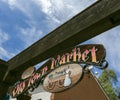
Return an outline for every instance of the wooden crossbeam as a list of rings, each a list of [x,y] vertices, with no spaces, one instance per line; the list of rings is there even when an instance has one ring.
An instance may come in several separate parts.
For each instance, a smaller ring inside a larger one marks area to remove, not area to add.
[[[8,63],[5,61],[0,59],[0,83],[2,81],[6,72],[8,68]]]
[[[38,41],[29,47],[19,54],[8,61],[9,65],[8,70],[4,78],[5,81],[14,82],[18,80],[19,79],[22,72],[24,70],[29,67],[41,62],[59,52],[60,51],[72,46],[74,46],[85,41],[110,29],[120,24],[120,0],[102,0],[97,2],[88,8],[71,19],[53,31],[51,32],[43,38]],[[18,78],[14,78],[15,75]]]
[[[8,68],[8,63],[5,61],[0,59],[0,100],[3,100],[3,96],[5,95],[8,90],[9,85],[3,82],[3,79],[6,72]]]

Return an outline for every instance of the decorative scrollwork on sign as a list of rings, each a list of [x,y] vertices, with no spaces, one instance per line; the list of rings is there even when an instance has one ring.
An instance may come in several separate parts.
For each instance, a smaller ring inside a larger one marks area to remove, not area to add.
[[[97,68],[102,69],[104,69],[108,67],[108,62],[105,60],[103,60],[98,68],[98,65]]]

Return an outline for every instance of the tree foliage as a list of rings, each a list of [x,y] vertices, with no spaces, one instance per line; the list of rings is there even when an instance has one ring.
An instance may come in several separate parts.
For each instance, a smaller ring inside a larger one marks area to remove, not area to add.
[[[112,70],[106,69],[102,72],[102,73],[98,78],[98,79],[102,86],[105,91],[110,99],[111,100],[116,100],[120,100],[120,99],[119,99],[120,95],[119,87],[115,87],[118,80],[117,79],[116,73]]]

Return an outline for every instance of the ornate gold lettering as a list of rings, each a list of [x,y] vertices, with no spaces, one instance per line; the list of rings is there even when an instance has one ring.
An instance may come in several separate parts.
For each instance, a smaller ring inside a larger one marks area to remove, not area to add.
[[[92,62],[97,62],[96,58],[96,54],[97,48],[96,50],[94,46],[91,50]]]
[[[90,58],[87,56],[89,52],[89,50],[85,50],[82,54],[82,60],[85,62]]]

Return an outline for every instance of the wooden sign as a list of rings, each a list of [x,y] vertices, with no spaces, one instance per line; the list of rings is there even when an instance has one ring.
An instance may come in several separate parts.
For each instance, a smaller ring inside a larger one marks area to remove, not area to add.
[[[42,79],[42,78],[40,73],[35,73],[33,74],[28,78],[20,82],[15,85],[10,87],[9,90],[9,92],[12,98],[13,97],[14,98],[27,91],[28,89],[29,91],[29,87],[30,88],[35,85],[36,85],[37,82]]]
[[[88,45],[83,45],[70,48],[66,50],[62,51],[56,55],[54,57],[50,58],[50,60],[42,66],[34,73],[28,78],[20,82],[15,84],[15,85],[10,87],[10,93],[12,97],[16,97],[21,94],[27,91],[29,90],[27,89],[33,88],[36,83],[42,82],[44,77],[51,72],[57,68],[65,64],[72,63],[79,63],[90,64],[95,65],[100,67],[97,68],[104,68],[100,66],[103,62],[106,54],[104,46],[99,44],[90,44]],[[23,76],[24,76],[24,72],[26,76],[26,74],[24,71]],[[59,90],[57,91],[61,91],[63,90]],[[22,78],[27,78],[25,77]],[[55,89],[56,91],[56,88]]]
[[[42,74],[49,72],[53,69],[54,69],[59,66],[67,63],[75,62],[83,64],[89,64],[99,66],[98,68],[102,68],[100,66],[103,62],[106,55],[106,51],[103,45],[99,44],[91,44],[87,45],[82,45],[70,48],[66,50],[62,51],[57,55],[51,58],[49,58],[51,59],[47,62],[36,71],[38,72],[42,70],[44,73]]]
[[[78,82],[82,76],[82,67],[78,64],[72,63],[74,64],[66,64],[59,67],[54,70],[45,77],[43,84],[43,86],[46,91],[55,93],[56,92],[60,92],[72,87],[73,86],[77,83],[78,83]]]
[[[25,79],[29,77],[33,74],[35,68],[34,67],[33,65],[32,67],[30,67],[24,71],[21,77],[23,79]]]

